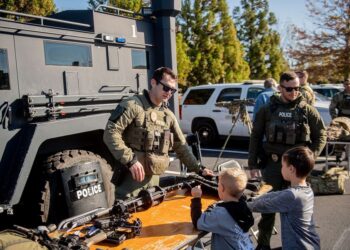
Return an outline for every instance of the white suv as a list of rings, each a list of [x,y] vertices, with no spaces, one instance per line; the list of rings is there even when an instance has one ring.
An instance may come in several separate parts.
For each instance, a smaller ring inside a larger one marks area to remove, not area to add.
[[[226,107],[216,107],[216,102],[249,99],[253,99],[255,100],[259,93],[264,90],[263,84],[241,83],[227,83],[225,84],[216,84],[202,85],[188,88],[182,98],[180,106],[180,125],[184,133],[191,133],[198,132],[202,144],[207,145],[213,144],[221,137],[227,137],[232,126],[232,116]],[[329,125],[331,119],[328,111],[329,101],[322,101],[318,100],[315,105],[324,121],[326,125]],[[237,121],[231,136],[245,138],[249,137],[248,128],[241,121]],[[253,109],[253,104],[246,107],[252,119]]]
[[[243,99],[256,99],[257,95],[264,90],[263,84],[248,84],[232,83],[230,84],[224,84],[202,85],[188,88],[184,95],[183,95],[180,107],[180,125],[184,133],[198,132],[201,141],[205,146],[214,143],[221,136],[227,136],[232,126],[232,116],[226,107],[218,107],[215,105],[217,102],[228,101]],[[248,128],[238,121],[233,131],[232,136],[249,137]],[[254,106],[248,106],[247,109],[252,116]]]

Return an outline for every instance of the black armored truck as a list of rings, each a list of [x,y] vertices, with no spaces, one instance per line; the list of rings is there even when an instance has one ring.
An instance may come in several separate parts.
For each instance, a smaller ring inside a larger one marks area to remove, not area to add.
[[[59,12],[47,17],[43,17],[0,10],[0,216],[25,219],[31,223],[40,223],[53,222],[94,208],[111,206],[114,201],[114,187],[111,181],[115,161],[103,142],[103,132],[110,114],[123,99],[147,89],[153,72],[158,66],[167,66],[176,70],[175,17],[180,11],[180,0],[156,0],[139,14],[113,7],[101,5],[94,10],[75,10]],[[170,105],[177,114],[177,97],[175,96]]]

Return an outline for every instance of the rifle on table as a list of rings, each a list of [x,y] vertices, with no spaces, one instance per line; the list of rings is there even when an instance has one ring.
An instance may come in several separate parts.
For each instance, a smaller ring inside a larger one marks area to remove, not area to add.
[[[86,236],[84,242],[85,245],[90,246],[94,244],[107,239],[109,242],[117,245],[121,243],[125,240],[140,235],[142,224],[138,218],[130,222],[131,213],[147,209],[153,206],[160,204],[170,192],[182,189],[190,189],[197,182],[193,179],[186,179],[180,183],[174,184],[174,185],[162,188],[157,186],[146,190],[141,190],[136,198],[130,198],[126,200],[117,200],[111,208],[98,208],[80,215],[75,216],[62,221],[58,226],[58,230],[67,230],[67,232],[84,225],[91,224],[85,231],[87,230]]]

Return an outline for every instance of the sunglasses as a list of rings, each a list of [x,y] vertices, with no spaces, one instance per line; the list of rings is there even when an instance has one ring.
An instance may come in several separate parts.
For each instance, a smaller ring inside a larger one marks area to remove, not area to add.
[[[167,92],[171,91],[171,94],[174,94],[177,90],[166,85],[160,81],[158,81],[158,84],[161,84],[163,88],[164,93],[165,92]]]
[[[300,87],[286,87],[282,85],[279,85],[286,90],[288,92],[292,92],[293,90],[297,92],[300,91]]]

